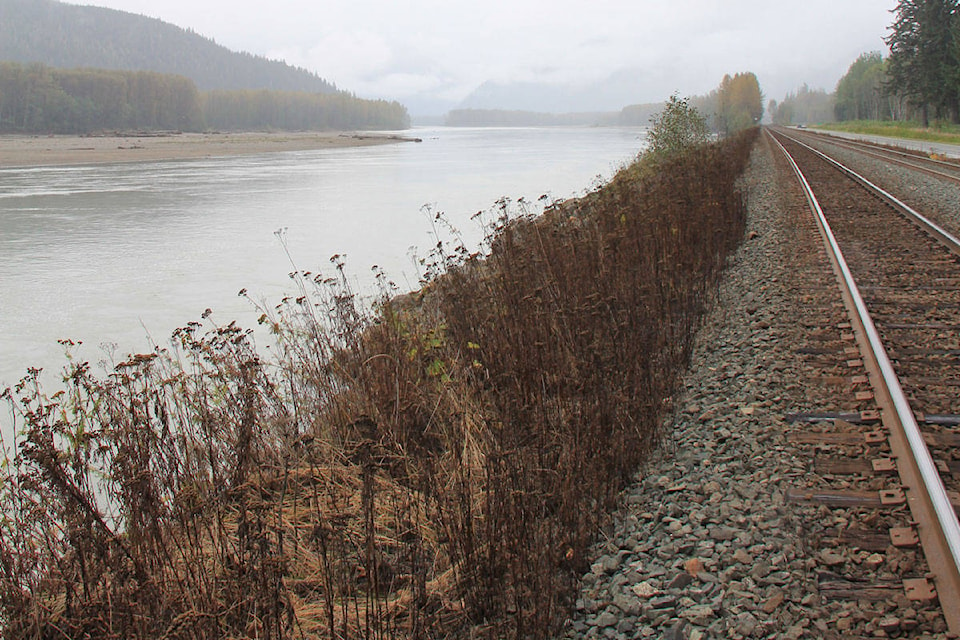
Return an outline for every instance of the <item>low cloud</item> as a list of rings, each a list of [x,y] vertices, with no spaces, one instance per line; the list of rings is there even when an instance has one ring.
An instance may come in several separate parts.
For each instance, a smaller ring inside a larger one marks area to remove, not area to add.
[[[635,101],[657,101],[675,90],[683,94],[703,92],[716,86],[723,74],[750,70],[757,74],[768,97],[778,98],[803,83],[830,90],[859,52],[881,50],[895,0],[809,0],[802,4],[752,0],[673,0],[667,3],[650,0],[488,0],[483,3],[455,3],[439,0],[414,0],[401,4],[370,0],[305,6],[301,0],[273,0],[267,5],[255,0],[207,0],[199,6],[195,0],[89,0],[98,4],[151,15],[196,31],[230,47],[277,58],[308,69],[358,95],[402,100],[410,95],[444,104],[462,99],[484,83],[541,83],[581,87],[604,80],[624,69],[646,69],[651,77],[646,85],[638,84]]]

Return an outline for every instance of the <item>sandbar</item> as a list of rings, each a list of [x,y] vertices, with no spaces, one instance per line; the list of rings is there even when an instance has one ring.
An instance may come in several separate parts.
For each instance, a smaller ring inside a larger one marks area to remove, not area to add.
[[[417,138],[385,133],[355,132],[257,132],[227,133],[134,132],[83,136],[47,135],[0,135],[0,168],[60,166],[159,161],[337,148],[405,142],[419,142]]]

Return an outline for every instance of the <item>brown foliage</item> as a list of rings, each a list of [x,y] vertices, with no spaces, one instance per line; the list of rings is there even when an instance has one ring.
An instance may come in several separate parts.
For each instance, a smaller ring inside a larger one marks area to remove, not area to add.
[[[511,216],[506,200],[499,205],[482,255],[437,247],[430,280],[416,294],[383,297],[375,313],[363,313],[343,279],[294,274],[302,295],[284,301],[261,317],[277,336],[277,358],[265,363],[234,324],[205,331],[195,322],[176,332],[177,349],[130,357],[103,380],[78,363],[69,368],[65,389],[47,398],[32,375],[7,394],[25,433],[3,479],[4,518],[0,524],[0,623],[6,638],[549,637],[567,616],[576,578],[604,515],[631,474],[659,439],[658,426],[689,354],[691,339],[726,259],[742,237],[745,212],[735,184],[752,144],[751,134],[656,164],[642,163],[624,170],[609,184],[579,201],[556,204],[539,217]]]

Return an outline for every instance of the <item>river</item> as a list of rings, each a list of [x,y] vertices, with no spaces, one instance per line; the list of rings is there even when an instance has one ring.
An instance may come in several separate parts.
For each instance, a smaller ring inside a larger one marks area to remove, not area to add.
[[[171,331],[211,308],[217,324],[237,320],[242,326],[254,326],[257,313],[249,301],[236,295],[242,287],[272,305],[293,288],[287,276],[292,269],[289,253],[298,268],[331,272],[330,255],[345,255],[348,275],[360,291],[372,289],[371,266],[378,265],[403,289],[415,289],[419,274],[411,256],[425,254],[434,244],[428,211],[442,211],[470,245],[476,245],[483,233],[471,217],[503,197],[536,201],[544,194],[551,200],[579,195],[605,180],[636,155],[644,143],[642,130],[621,128],[542,128],[466,129],[436,127],[407,131],[424,142],[183,161],[65,167],[0,169],[0,388],[15,383],[31,365],[44,368],[48,377],[62,369],[65,354],[57,339],[68,338],[85,343],[77,355],[96,363],[113,347],[120,356],[166,344]],[[282,228],[287,251],[276,233]]]

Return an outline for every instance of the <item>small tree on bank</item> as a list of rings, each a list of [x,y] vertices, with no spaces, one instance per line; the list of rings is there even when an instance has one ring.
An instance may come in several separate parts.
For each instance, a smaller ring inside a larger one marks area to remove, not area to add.
[[[662,110],[651,119],[651,128],[647,135],[648,145],[648,153],[661,156],[671,156],[693,147],[706,143],[710,137],[705,117],[694,107],[690,105],[688,98],[679,98],[677,94],[672,94]]]

